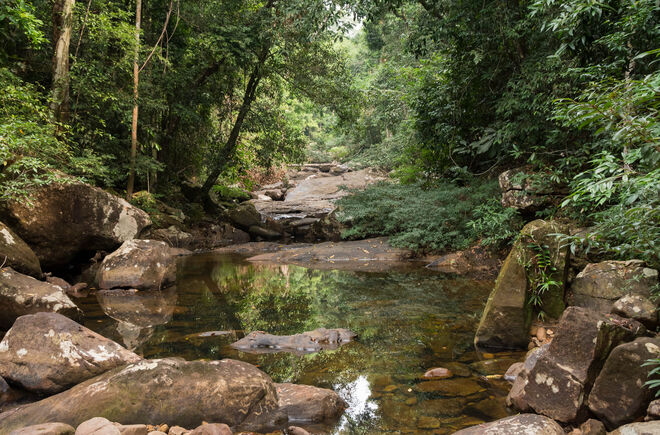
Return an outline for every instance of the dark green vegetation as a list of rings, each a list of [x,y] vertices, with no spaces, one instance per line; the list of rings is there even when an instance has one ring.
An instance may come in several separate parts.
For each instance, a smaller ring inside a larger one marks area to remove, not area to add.
[[[655,0],[627,1],[554,0],[508,1],[385,0],[193,1],[152,0],[141,5],[142,23],[136,23],[138,2],[121,0],[76,2],[71,15],[53,13],[53,1],[6,0],[0,7],[0,198],[22,197],[31,186],[51,180],[60,171],[119,192],[131,191],[130,168],[135,167],[135,190],[148,190],[170,203],[202,202],[217,182],[218,193],[247,173],[265,171],[284,162],[337,159],[391,170],[402,186],[380,186],[344,202],[345,215],[354,218],[350,236],[389,234],[401,245],[430,250],[457,249],[479,239],[494,246],[507,241],[517,228],[517,219],[485,196],[498,196],[489,182],[502,170],[527,164],[538,175],[533,182],[540,186],[566,186],[567,200],[540,211],[540,216],[566,217],[589,230],[571,241],[574,246],[603,251],[614,257],[644,259],[654,266],[660,265],[660,126],[658,119],[660,80],[660,10]],[[67,57],[52,55],[66,29],[71,32]],[[354,37],[347,38],[348,17],[356,18],[363,26]],[[63,11],[72,0],[56,0],[55,11]],[[134,163],[131,157],[131,145],[138,146]]]

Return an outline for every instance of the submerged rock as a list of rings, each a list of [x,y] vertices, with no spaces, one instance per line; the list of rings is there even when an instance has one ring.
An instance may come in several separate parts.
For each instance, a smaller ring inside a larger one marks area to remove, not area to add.
[[[39,313],[19,317],[0,343],[0,376],[30,391],[46,394],[54,394],[93,377],[119,366],[138,361],[140,357],[132,352],[67,318],[57,313]]]
[[[178,255],[188,253],[188,251],[169,247],[165,242],[150,240],[131,240],[126,242],[116,251],[105,257],[97,274],[98,286],[103,289],[124,288],[149,289],[160,289],[174,282],[176,278],[176,260]]]
[[[660,339],[643,337],[629,343],[619,345],[611,353],[597,378],[589,395],[588,402],[589,409],[612,429],[627,423],[631,423],[640,417],[644,416],[648,406],[654,396],[654,392],[644,385],[653,366],[642,366],[647,360],[660,358]]]
[[[352,341],[357,335],[346,329],[330,329],[320,328],[316,330],[288,336],[278,336],[259,331],[252,332],[240,340],[230,345],[239,350],[256,353],[289,352],[311,353],[326,349],[336,349],[342,344]]]
[[[143,211],[133,206],[124,200],[100,189],[78,182],[55,183],[37,188],[30,195],[31,204],[26,201],[13,201],[6,203],[0,213],[4,221],[11,226],[20,237],[33,248],[43,267],[48,268],[66,266],[80,254],[99,250],[112,251],[122,243],[138,236],[143,229],[151,224],[149,216]]]
[[[551,279],[562,284],[546,291],[543,297],[541,308],[548,316],[558,318],[564,309],[564,286],[568,270],[568,252],[552,234],[565,233],[568,228],[555,222],[536,220],[526,225],[521,232],[521,237],[515,244],[502,266],[494,288],[487,302],[475,338],[475,345],[479,347],[494,348],[527,348],[529,341],[528,332],[532,321],[533,309],[529,302],[529,284],[536,281],[538,273],[534,267],[526,267],[527,264],[535,264],[537,252],[532,246],[546,246],[552,265],[557,270],[548,274]]]
[[[571,285],[572,295],[572,305],[588,308],[605,314],[610,312],[615,301],[628,294],[640,296],[647,298],[651,298],[651,290],[658,282],[658,271],[645,267],[644,262],[637,260],[629,260],[627,261],[608,261],[588,264],[577,276]]]
[[[233,427],[240,426],[245,430],[260,431],[267,425],[278,426],[286,422],[286,416],[280,411],[275,386],[267,375],[250,364],[233,360],[211,361],[185,361],[178,359],[146,360],[113,370],[46,399],[0,414],[0,427],[8,431],[21,427],[28,421],[35,424],[57,421],[76,426],[94,417],[102,415],[110,420],[124,425],[142,421],[163,422],[170,426],[197,427],[204,421],[223,422]]]
[[[0,222],[0,263],[7,267],[10,267],[19,272],[35,277],[40,278],[42,274],[40,263],[36,255],[28,245],[4,223]]]
[[[288,417],[289,422],[296,423],[319,423],[337,420],[348,406],[344,400],[340,398],[338,394],[331,390],[324,389],[306,385],[286,384],[276,384],[277,394],[279,398],[279,404],[280,408]]]
[[[568,307],[561,320],[555,337],[530,371],[517,398],[536,412],[565,423],[581,422],[586,418],[586,395],[590,390],[601,366],[611,351],[618,345],[634,339],[636,335],[645,331],[644,327],[637,322],[612,315],[606,316],[577,307]]]
[[[519,435],[523,434],[528,435],[564,435],[564,430],[556,422],[549,418],[534,414],[522,414],[482,424],[455,432],[455,435]]]
[[[10,268],[2,268],[0,272],[0,329],[8,329],[18,317],[28,314],[32,314],[40,312],[53,312],[76,318],[80,313],[77,307],[65,293],[61,287],[37,280],[29,276],[23,275]]]

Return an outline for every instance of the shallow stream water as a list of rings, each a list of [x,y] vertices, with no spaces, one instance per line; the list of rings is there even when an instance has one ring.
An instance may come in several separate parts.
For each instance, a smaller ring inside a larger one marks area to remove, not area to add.
[[[510,364],[522,358],[521,353],[481,354],[474,351],[472,341],[483,306],[494,283],[440,274],[420,268],[379,273],[317,270],[287,265],[252,265],[236,257],[204,254],[184,258],[180,261],[176,286],[160,292],[119,293],[105,292],[82,300],[86,326],[121,343],[147,358],[180,357],[187,359],[240,359],[256,365],[278,382],[302,383],[335,390],[351,405],[340,421],[333,425],[309,427],[314,433],[355,434],[405,433],[446,434],[471,425],[507,416],[504,399],[509,387],[495,376],[503,374]],[[251,331],[260,330],[275,334],[291,334],[312,330],[319,327],[350,329],[358,334],[358,340],[337,349],[302,355],[285,353],[251,354],[232,349],[229,345]],[[420,379],[426,369],[444,366],[454,373],[454,378],[438,381],[424,381]]]

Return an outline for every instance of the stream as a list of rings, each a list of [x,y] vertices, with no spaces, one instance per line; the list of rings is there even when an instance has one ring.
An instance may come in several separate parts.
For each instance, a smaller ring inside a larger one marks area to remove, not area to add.
[[[303,426],[315,433],[352,434],[404,433],[447,434],[468,426],[508,416],[504,401],[510,386],[495,375],[502,375],[511,363],[522,359],[523,353],[478,354],[471,345],[479,318],[493,283],[435,273],[420,267],[383,273],[312,269],[288,265],[253,265],[235,255],[201,254],[180,259],[176,286],[162,291],[133,293],[126,291],[103,292],[78,301],[85,314],[85,326],[119,342],[147,358],[180,357],[188,360],[233,358],[255,364],[275,381],[307,384],[336,390],[350,406],[342,418],[333,426]],[[244,353],[228,346],[251,331],[261,330],[274,334],[294,334],[319,328],[347,328],[358,334],[359,339],[337,349],[308,354],[272,353]],[[434,367],[446,367],[454,373],[453,378],[440,381],[421,380],[425,371]]]

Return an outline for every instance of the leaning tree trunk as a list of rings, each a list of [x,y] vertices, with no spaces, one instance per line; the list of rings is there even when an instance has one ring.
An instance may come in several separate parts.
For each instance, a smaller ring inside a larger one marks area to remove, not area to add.
[[[73,21],[73,9],[75,4],[75,0],[56,0],[53,7],[53,39],[55,43],[52,71],[52,98],[51,107],[55,120],[63,123],[68,121],[69,117],[69,52]]]
[[[132,118],[131,141],[130,168],[127,189],[127,196],[129,199],[133,196],[135,177],[135,171],[137,152],[137,138],[138,116],[139,77],[139,58],[140,40],[141,18],[141,0],[137,0],[136,5],[135,40],[134,62],[133,75],[134,80],[133,95],[134,102]]]

